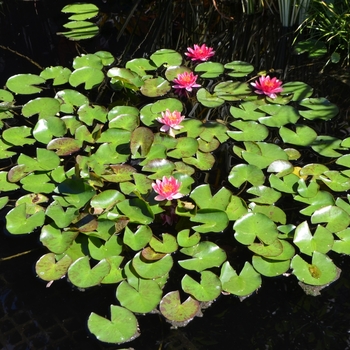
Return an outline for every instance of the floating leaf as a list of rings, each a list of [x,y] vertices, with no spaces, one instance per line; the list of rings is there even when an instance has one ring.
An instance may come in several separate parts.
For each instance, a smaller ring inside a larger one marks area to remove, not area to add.
[[[86,288],[94,286],[99,284],[102,280],[110,271],[110,265],[106,259],[102,260],[96,265],[92,268],[90,267],[89,258],[87,255],[78,259],[69,267],[68,272],[68,277],[71,282],[76,286],[80,288]]]
[[[148,203],[138,198],[133,198],[129,200],[127,199],[122,201],[117,204],[118,209],[125,215],[130,219],[130,222],[142,224],[146,225],[151,223],[154,219],[154,215]]]
[[[31,145],[35,143],[35,139],[31,138],[32,129],[30,127],[24,126],[20,126],[16,127],[12,127],[3,131],[2,136],[3,139],[10,144],[18,146]]]
[[[299,255],[295,255],[291,263],[291,267],[293,270],[293,274],[301,281],[307,284],[316,286],[323,285],[330,283],[336,279],[337,273],[336,267],[332,261],[328,256],[316,251],[312,254],[312,263],[310,264],[303,260]]]
[[[221,291],[221,281],[213,272],[209,271],[203,271],[199,274],[201,274],[201,278],[200,283],[197,282],[187,274],[181,279],[181,284],[183,291],[189,294],[199,301],[210,301],[216,299],[220,295]]]
[[[200,306],[199,302],[190,297],[188,297],[182,304],[180,298],[180,293],[177,291],[173,291],[166,294],[162,299],[159,306],[161,314],[165,317],[170,321],[181,322],[185,322],[185,324],[192,320],[198,314],[200,310]]]
[[[327,223],[326,228],[331,232],[336,232],[341,231],[345,229],[349,226],[350,222],[350,216],[342,209],[336,206],[330,205],[319,209],[315,211],[311,217],[311,221],[313,224],[318,223]]]
[[[22,110],[22,114],[26,117],[30,117],[36,114],[39,114],[39,118],[42,118],[54,116],[60,111],[60,104],[58,100],[54,98],[44,97],[43,98],[39,98],[31,100],[23,106]]]
[[[166,233],[164,233],[160,236],[162,237],[162,241],[155,236],[152,236],[152,237],[149,243],[150,247],[155,251],[159,253],[165,253],[169,254],[174,252],[177,251],[178,247],[176,240],[176,239],[173,235]]]
[[[225,212],[225,211],[217,209],[208,208],[206,209],[202,209],[198,210],[196,214],[190,218],[190,221],[201,223],[203,225],[198,225],[193,227],[194,230],[201,233],[216,232],[221,232],[228,226],[229,220]]]
[[[204,184],[196,187],[191,193],[190,198],[192,198],[195,202],[199,208],[204,209],[210,208],[222,210],[226,209],[229,203],[232,193],[227,189],[223,187],[214,195],[211,194],[210,186],[208,184]]]
[[[203,88],[202,88],[198,90],[196,95],[199,102],[204,106],[214,108],[219,106],[223,104],[224,102],[225,101],[216,94],[212,94],[205,89]]]
[[[268,129],[265,126],[253,121],[236,121],[230,124],[241,131],[228,131],[227,134],[233,139],[237,141],[262,141],[266,139],[269,133]]]
[[[70,155],[80,150],[82,142],[78,140],[72,138],[66,137],[62,137],[60,138],[56,138],[49,142],[47,146],[48,151],[49,150],[56,150],[56,154],[60,156]]]
[[[86,67],[79,68],[73,71],[69,78],[69,83],[74,87],[76,87],[80,85],[80,84],[84,84],[84,89],[89,90],[93,88],[98,86],[104,79],[104,75],[102,71],[98,69],[92,67],[88,67],[84,66]]]
[[[232,267],[228,261],[222,265],[220,276],[223,291],[242,297],[247,296],[251,294],[260,287],[262,282],[260,274],[256,272],[252,266],[249,262],[245,262],[244,266],[239,275],[236,272]]]
[[[283,88],[282,95],[286,95],[291,94],[292,96],[292,101],[299,101],[303,99],[311,96],[313,91],[313,88],[303,82],[295,81],[291,82],[290,82],[283,84]]]
[[[171,269],[173,265],[173,261],[172,257],[168,254],[159,260],[147,261],[141,256],[141,251],[134,256],[132,260],[132,265],[136,272],[142,277],[146,279],[154,279],[163,276],[168,273]]]
[[[184,268],[189,270],[193,270],[199,272],[216,266],[216,267],[220,266],[227,259],[226,254],[220,247],[213,243],[209,241],[204,241],[206,242],[201,242],[194,246],[193,247],[183,248],[179,251],[184,254],[193,257],[190,259],[182,260],[178,261],[179,265]]]
[[[152,71],[156,69],[157,67],[149,60],[145,58],[137,58],[127,62],[125,66],[128,70],[129,69],[137,74],[141,77],[143,77],[147,75],[146,71]]]
[[[259,168],[254,165],[240,164],[238,164],[232,168],[228,177],[229,182],[234,186],[236,187],[240,187],[243,183],[247,181],[253,185],[258,186],[263,184],[265,180],[265,177],[263,173]]]
[[[296,227],[293,241],[298,247],[302,253],[306,254],[311,256],[315,250],[316,251],[326,254],[332,248],[334,240],[333,237],[332,232],[320,225],[318,225],[314,235],[312,235],[306,220]]]
[[[295,125],[295,131],[291,130],[290,129],[283,126],[281,127],[279,132],[281,137],[282,137],[283,142],[288,143],[295,145],[302,146],[308,146],[312,144],[316,139],[317,138],[317,134],[313,129],[306,125],[297,125],[299,124]]]
[[[235,232],[234,237],[235,235],[236,240],[243,244],[248,245],[254,243],[256,236],[262,241],[266,244],[272,244],[276,239],[278,235],[277,226],[273,221],[263,214],[259,213],[248,213],[239,219],[234,223],[233,228]]]
[[[30,94],[40,93],[42,89],[42,88],[38,86],[45,83],[45,79],[37,75],[33,74],[18,74],[9,78],[6,83],[7,88],[13,92],[17,94],[27,95]]]
[[[224,67],[221,63],[215,62],[205,62],[199,64],[195,67],[195,71],[196,73],[200,73],[200,77],[203,78],[215,78],[220,76],[224,71]]]
[[[169,49],[162,49],[155,51],[150,57],[150,59],[155,63],[157,67],[160,67],[161,65],[166,64],[166,66],[177,66],[181,65],[182,61],[182,57],[180,54],[173,50]]]
[[[250,73],[253,72],[254,68],[252,65],[246,62],[240,61],[233,61],[228,63],[223,66],[227,69],[232,70],[232,71],[227,73],[229,76],[234,77],[242,77],[246,76]]]
[[[63,35],[69,39],[74,40],[80,40],[89,39],[95,36],[99,33],[99,27],[93,23],[88,21],[82,21],[78,20],[80,21],[72,21],[62,25],[66,28],[70,30],[66,32],[60,32],[56,33],[59,34]]]
[[[26,208],[26,204],[24,203],[17,206],[8,212],[6,216],[6,227],[9,232],[13,234],[25,234],[33,232],[35,228],[39,227],[43,225],[45,220],[45,213],[43,210],[39,211],[32,215],[27,215]]]
[[[247,194],[248,193],[252,194],[258,197],[255,198],[255,197],[249,200],[256,203],[269,204],[273,204],[278,201],[278,200],[281,196],[280,192],[276,191],[272,188],[265,186],[261,185],[261,186],[252,187],[247,190]]]
[[[337,157],[341,156],[341,153],[340,153],[335,150],[340,150],[342,149],[341,144],[341,140],[335,137],[322,135],[323,136],[318,136],[311,146],[313,150],[323,156],[328,157]]]
[[[190,230],[189,229],[185,229],[180,231],[177,233],[177,241],[180,247],[191,247],[199,243],[201,236],[198,232],[194,232],[191,236],[190,234]]]
[[[332,250],[340,254],[345,254],[349,255],[350,253],[350,229],[348,228],[346,229],[335,233],[335,234],[339,239],[334,240]]]
[[[166,93],[170,91],[171,87],[169,82],[161,77],[156,77],[158,78],[149,79],[145,80],[143,85],[142,85],[140,90],[142,94],[148,97],[157,97],[165,95]]]
[[[289,270],[290,266],[290,260],[283,261],[275,260],[271,260],[271,259],[260,256],[253,256],[252,261],[252,263],[257,272],[259,272],[261,275],[269,277],[273,277],[281,275]]]
[[[134,312],[143,313],[147,313],[151,311],[156,308],[160,301],[162,296],[162,291],[158,284],[153,280],[146,280],[140,279],[138,285],[137,289],[133,288],[128,282],[124,281],[120,283],[117,289],[116,294],[117,298],[122,306]]]
[[[72,259],[68,255],[64,255],[61,259],[56,262],[55,258],[55,254],[51,253],[47,253],[40,258],[37,262],[35,266],[35,270],[37,275],[43,280],[48,281],[58,280],[66,274],[68,269],[72,262]]]
[[[51,83],[55,86],[64,84],[68,82],[69,81],[69,77],[71,73],[71,70],[67,68],[60,66],[54,66],[52,67],[48,67],[43,70],[40,74],[40,77],[44,78],[46,80],[53,79],[53,83]]]
[[[110,343],[122,343],[133,340],[139,336],[137,320],[133,313],[128,310],[124,308],[119,306],[111,305],[110,309],[111,311],[111,321],[94,313],[91,313],[88,319],[88,327],[91,333],[95,335],[97,339],[103,342]]]
[[[300,106],[308,108],[308,110],[300,110],[300,115],[307,119],[312,120],[316,119],[329,120],[336,116],[339,111],[338,107],[329,101],[325,98],[306,98],[299,102]]]
[[[75,3],[73,4],[67,5],[62,8],[61,12],[66,13],[72,13],[74,14],[69,17],[70,20],[83,20],[95,17],[98,13],[99,10],[97,6],[93,4],[89,3]]]

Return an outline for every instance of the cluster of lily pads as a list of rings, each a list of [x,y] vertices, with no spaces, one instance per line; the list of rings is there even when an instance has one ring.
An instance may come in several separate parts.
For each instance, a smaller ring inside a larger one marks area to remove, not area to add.
[[[341,254],[350,254],[350,198],[346,193],[350,188],[350,138],[340,139],[322,132],[329,121],[338,114],[338,108],[325,98],[312,97],[313,89],[303,82],[278,82],[276,93],[264,93],[264,89],[276,85],[276,79],[254,76],[254,68],[248,63],[236,61],[225,64],[207,61],[212,54],[198,64],[173,50],[160,49],[147,58],[132,59],[123,67],[114,66],[114,56],[104,51],[78,56],[73,60],[73,69],[57,66],[45,68],[40,74],[19,74],[11,77],[0,91],[0,120],[1,124],[0,155],[2,166],[0,173],[0,206],[6,213],[6,228],[13,235],[40,233],[40,240],[48,251],[35,263],[38,277],[50,283],[65,277],[78,289],[113,283],[116,287],[116,301],[111,305],[109,319],[92,312],[88,320],[88,328],[101,342],[122,343],[133,340],[139,333],[136,315],[158,312],[175,326],[184,326],[222,294],[245,298],[261,287],[262,277],[293,276],[305,287],[321,288],[338,278],[339,270],[327,254],[332,251]]]

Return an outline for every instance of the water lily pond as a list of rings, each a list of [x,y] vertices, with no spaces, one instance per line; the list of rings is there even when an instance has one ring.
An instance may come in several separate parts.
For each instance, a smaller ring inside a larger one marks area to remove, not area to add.
[[[346,55],[342,65],[326,50],[316,54],[304,44],[292,46],[293,27],[283,27],[274,14],[259,6],[243,9],[242,16],[235,19],[218,4],[197,4],[190,12],[189,2],[166,1],[147,3],[149,16],[143,20],[154,19],[146,35],[154,35],[155,41],[147,41],[128,25],[146,10],[137,3],[132,9],[122,2],[108,13],[93,4],[69,4],[61,9],[66,21],[59,35],[66,43],[73,44],[75,53],[67,64],[53,63],[43,66],[25,55],[3,46],[5,52],[32,63],[36,67],[33,71],[8,74],[0,91],[0,162],[0,205],[3,229],[0,266],[3,333],[0,340],[5,348],[83,348],[209,349],[233,342],[237,348],[260,349],[348,348],[348,264],[350,229],[350,140],[347,115],[348,101],[341,98],[349,89],[346,80],[331,70],[338,66],[346,76]],[[180,23],[189,25],[198,14],[208,19],[205,26],[194,27],[189,39],[184,40],[186,31],[172,17],[180,14],[195,16]],[[107,50],[111,43],[94,20],[115,24],[112,31],[124,45],[117,50]],[[233,33],[238,34],[242,22],[245,30],[253,35],[241,52],[232,43]],[[261,41],[274,27],[277,34],[267,44]],[[271,19],[272,24],[262,27],[260,18],[254,11]],[[173,28],[172,34],[161,35],[165,23]],[[166,10],[165,21],[158,22],[156,12]]]

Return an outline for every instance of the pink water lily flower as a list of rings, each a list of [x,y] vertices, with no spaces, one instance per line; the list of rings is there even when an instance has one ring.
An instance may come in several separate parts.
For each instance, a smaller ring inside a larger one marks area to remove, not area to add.
[[[266,75],[268,76],[262,76],[256,81],[250,84],[256,88],[255,93],[259,94],[263,94],[271,98],[275,98],[277,97],[276,93],[279,93],[283,91],[283,88],[281,87],[282,83],[281,81],[275,78],[275,77],[271,79],[270,76]]]
[[[197,78],[198,76],[193,74],[193,72],[188,73],[188,72],[184,71],[186,72],[181,73],[176,76],[178,77],[174,79],[174,83],[176,83],[176,85],[173,85],[173,88],[178,89],[185,89],[188,91],[192,91],[192,88],[196,87],[200,87],[200,85],[196,83]]]
[[[176,199],[180,198],[184,196],[183,194],[179,193],[179,189],[181,185],[181,183],[176,179],[172,176],[169,177],[163,176],[162,180],[157,179],[155,183],[151,184],[154,191],[158,194],[155,198],[155,200],[159,201]]]
[[[156,119],[157,121],[163,124],[163,125],[160,129],[160,131],[164,132],[168,132],[169,135],[174,137],[174,130],[178,130],[182,128],[183,128],[183,126],[179,124],[184,120],[185,116],[182,116],[180,112],[176,111],[172,112],[171,113],[169,109],[166,109],[166,111],[161,113],[162,114],[162,118],[160,118],[160,117]]]
[[[189,47],[187,48],[188,52],[184,54],[187,56],[193,61],[207,61],[210,57],[214,56],[215,52],[211,47],[208,47],[204,44],[201,46],[195,44],[193,48]]]

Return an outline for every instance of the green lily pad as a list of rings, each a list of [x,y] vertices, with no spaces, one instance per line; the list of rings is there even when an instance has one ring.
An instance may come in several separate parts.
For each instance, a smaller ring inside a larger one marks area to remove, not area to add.
[[[223,291],[242,297],[250,295],[260,287],[262,282],[260,274],[255,271],[255,270],[249,262],[245,263],[243,268],[238,275],[227,260],[222,266],[220,276]]]
[[[205,184],[196,187],[191,193],[190,196],[195,202],[199,208],[203,209],[214,208],[212,209],[226,210],[230,200],[232,194],[229,190],[224,187],[219,190],[219,191],[212,196],[210,185]]]
[[[213,166],[215,162],[215,160],[214,156],[210,153],[205,153],[198,150],[196,153],[195,157],[187,157],[182,159],[184,163],[194,166],[200,170],[210,170]]]
[[[234,235],[237,241],[243,244],[248,245],[254,243],[256,236],[264,243],[268,245],[273,243],[276,239],[278,235],[278,232],[276,224],[273,221],[263,214],[259,213],[248,213],[242,217],[235,222],[233,226],[235,233]]]
[[[177,66],[181,65],[182,61],[182,56],[177,52],[173,50],[169,49],[162,49],[155,51],[150,57],[150,59],[154,62],[157,67],[159,67],[164,64],[166,65],[164,66]]]
[[[317,134],[313,129],[306,125],[298,125],[298,124],[293,127],[295,127],[295,131],[292,130],[283,126],[280,128],[279,133],[282,138],[283,142],[288,143],[299,146],[310,146],[316,139],[317,138]]]
[[[291,263],[291,267],[293,270],[293,274],[302,282],[310,285],[314,285],[318,286],[327,284],[331,282],[336,279],[337,273],[336,267],[332,261],[328,256],[316,251],[312,254],[312,260],[311,265],[304,260],[298,255],[295,255]]]
[[[318,136],[311,146],[313,150],[323,156],[328,157],[341,157],[339,156],[343,155],[335,150],[342,150],[341,144],[341,140],[335,137],[322,135],[323,136]]]
[[[259,106],[251,103],[252,102],[244,102],[238,108],[234,106],[230,106],[230,114],[236,119],[240,119],[250,121],[248,120],[254,121],[258,121],[259,119],[260,118],[265,116],[266,115],[264,112],[257,110]]]
[[[137,58],[127,62],[125,66],[128,70],[129,69],[137,74],[141,77],[143,77],[147,75],[146,71],[152,71],[156,69],[157,67],[150,60],[143,58]]]
[[[299,102],[300,106],[308,108],[307,110],[300,110],[300,115],[309,120],[321,119],[324,120],[330,120],[338,114],[339,110],[337,106],[329,101],[325,98],[306,98]]]
[[[9,78],[6,83],[7,88],[13,92],[17,94],[27,95],[32,94],[40,93],[42,89],[42,88],[38,86],[45,83],[45,79],[37,75],[33,74],[18,74]]]
[[[299,211],[304,215],[308,215],[311,216],[315,211],[321,208],[334,205],[335,201],[333,195],[327,191],[317,191],[315,195],[310,197],[295,196],[294,199],[301,202],[308,204],[308,207],[305,208]]]
[[[22,110],[22,114],[26,117],[30,117],[36,114],[39,114],[39,118],[42,118],[54,116],[60,111],[60,104],[58,100],[54,98],[44,97],[40,98],[38,98],[31,100],[23,106]]]
[[[96,120],[102,123],[105,123],[107,118],[107,110],[105,107],[97,105],[91,104],[86,104],[82,106],[78,109],[78,113],[79,119],[87,125],[91,126],[95,120]]]
[[[184,247],[191,247],[199,243],[201,238],[201,236],[198,232],[194,232],[191,236],[190,233],[190,229],[186,229],[179,231],[177,234],[177,241],[179,246]]]
[[[125,196],[120,192],[116,190],[111,189],[107,189],[107,190],[101,192],[96,195],[91,199],[90,204],[95,210],[104,209],[110,209],[117,203],[125,199]]]
[[[235,221],[240,218],[247,213],[248,209],[246,204],[243,199],[237,196],[232,195],[229,203],[226,209],[226,213],[230,221]]]
[[[121,263],[123,262],[124,258],[123,256],[111,256],[107,258],[106,259],[111,267],[110,272],[105,276],[101,282],[103,284],[114,284],[123,281],[125,278],[122,273],[122,268],[120,268]]]
[[[252,121],[236,121],[230,124],[230,125],[240,130],[241,131],[228,131],[227,134],[233,139],[237,141],[262,141],[266,139],[269,134],[267,127],[256,122]]]
[[[261,275],[269,277],[273,277],[281,275],[285,273],[289,270],[290,266],[290,260],[283,261],[273,260],[260,256],[253,256],[252,261],[252,263],[257,272],[259,272]]]
[[[253,72],[254,68],[252,65],[246,62],[240,61],[233,61],[226,64],[224,65],[225,69],[227,69],[232,70],[226,74],[230,75],[229,76],[238,78],[239,77],[244,77]]]
[[[85,90],[90,90],[93,88],[98,86],[104,80],[104,76],[103,72],[99,69],[97,69],[92,67],[88,67],[84,66],[86,67],[79,68],[73,71],[69,77],[69,82],[73,87],[77,87],[81,84],[85,84],[84,85]]]
[[[215,299],[220,295],[221,291],[221,282],[219,278],[213,272],[209,271],[203,271],[199,274],[201,274],[201,279],[199,283],[193,279],[193,278],[186,274],[181,280],[181,284],[183,291],[189,294],[197,300],[200,301],[211,301]]]
[[[152,237],[149,243],[150,247],[155,251],[159,253],[164,253],[169,254],[174,252],[177,251],[178,247],[176,240],[176,239],[177,238],[172,235],[167,233],[164,233],[160,236],[162,236],[162,241],[155,236],[152,236]]]
[[[283,177],[293,172],[294,168],[294,167],[289,161],[283,160],[276,160],[272,162],[267,169],[267,172],[274,172],[278,173],[275,175],[278,177]]]
[[[158,284],[153,280],[148,280],[140,279],[138,285],[137,289],[133,288],[128,282],[124,281],[120,283],[116,291],[116,296],[122,306],[128,309],[133,312],[142,313],[146,313],[150,312],[156,308],[160,301],[162,296],[162,291]]]
[[[9,211],[6,216],[6,227],[9,232],[13,234],[25,234],[33,232],[35,228],[39,227],[43,225],[45,220],[45,213],[43,210],[39,211],[32,215],[28,215],[26,211],[26,204],[24,203],[17,206]]]
[[[232,168],[228,177],[229,182],[234,186],[238,188],[246,181],[250,183],[254,186],[258,186],[263,184],[265,182],[265,178],[264,174],[258,167],[254,165],[242,164],[238,164]]]
[[[333,191],[340,192],[348,191],[350,188],[350,178],[346,176],[345,176],[338,171],[333,170],[335,171],[326,171],[319,177],[323,182],[325,184]]]
[[[94,54],[82,54],[82,55],[75,57],[73,61],[73,68],[76,70],[80,68],[87,67],[95,68],[99,70],[101,70],[103,67],[100,57]]]
[[[246,192],[253,195],[258,196],[250,199],[248,199],[252,202],[266,204],[273,204],[278,201],[278,200],[281,196],[280,192],[276,191],[272,188],[266,186],[260,185],[261,186],[250,187]]]
[[[335,239],[333,245],[332,250],[340,254],[345,254],[349,255],[350,253],[350,229],[348,228],[346,229],[335,233],[335,235],[340,239]]]
[[[149,97],[157,97],[165,95],[165,94],[171,90],[171,87],[169,82],[161,77],[156,77],[158,78],[149,79],[145,80],[143,85],[142,85],[140,90],[143,95]]]
[[[61,137],[65,135],[67,131],[66,125],[62,119],[58,117],[47,117],[44,119],[39,119],[35,126],[33,131],[33,135],[37,141],[42,143],[47,144],[52,140],[53,136],[57,137]]]
[[[93,259],[97,260],[101,260],[109,258],[114,256],[118,256],[122,251],[123,247],[120,239],[117,235],[113,235],[105,242],[100,239],[96,237],[90,236],[89,238],[88,247],[90,255]]]
[[[74,231],[62,231],[52,225],[46,225],[42,227],[40,236],[40,240],[44,246],[45,246],[52,252],[56,254],[62,254],[68,249],[79,233],[80,232]]]
[[[284,211],[278,207],[274,205],[256,205],[255,203],[251,203],[248,208],[251,208],[253,212],[257,213],[257,212],[261,213],[265,215],[275,222],[281,223],[282,224],[286,224],[286,215]],[[246,212],[245,213],[240,216],[243,216]]]
[[[20,126],[16,127],[12,127],[3,131],[2,136],[3,140],[13,145],[18,146],[31,145],[35,143],[35,139],[31,138],[32,130],[30,127],[24,126]]]
[[[296,124],[300,117],[299,113],[297,109],[293,107],[288,105],[272,104],[266,104],[268,105],[263,105],[258,108],[268,115],[263,117],[258,118],[260,123],[270,127],[282,127],[282,126],[290,123],[292,124]]]
[[[56,100],[57,98],[61,103],[61,112],[68,113],[66,114],[73,113],[74,111],[74,107],[79,107],[85,104],[88,104],[89,102],[88,98],[79,92],[75,90],[70,89],[66,89],[64,90],[58,91],[55,96]]]
[[[61,12],[66,13],[72,13],[74,14],[69,17],[70,20],[83,20],[92,18],[96,16],[97,15],[99,10],[97,6],[93,4],[89,3],[76,3],[68,5],[67,5],[62,8]]]
[[[248,246],[248,249],[255,253],[256,254],[262,256],[266,258],[275,257],[281,255],[283,248],[281,241],[278,239],[272,242],[273,243],[267,245],[262,243],[253,243]]]
[[[109,320],[96,314],[97,313],[91,313],[88,319],[88,327],[91,333],[95,335],[97,339],[103,342],[116,344],[125,342],[130,341],[136,338],[140,335],[138,329],[138,323],[136,318],[132,312],[124,308],[119,306],[111,305],[110,309],[111,311],[111,320]]]
[[[46,80],[53,79],[53,83],[51,83],[55,86],[64,84],[68,82],[69,81],[69,77],[71,73],[71,70],[65,67],[59,66],[54,66],[52,67],[48,67],[43,70],[40,74],[40,77],[44,78]]]
[[[196,73],[200,73],[200,77],[203,78],[215,78],[220,76],[224,71],[224,67],[221,63],[215,62],[205,62],[199,64],[195,67],[195,71]]]
[[[290,82],[283,84],[283,88],[282,95],[286,95],[291,94],[292,96],[292,101],[298,101],[302,100],[311,96],[313,92],[313,88],[303,82],[295,81],[291,82]]]
[[[197,211],[195,215],[190,218],[190,221],[198,223],[201,223],[201,225],[194,226],[193,229],[198,232],[202,233],[217,232],[221,232],[228,226],[229,220],[225,211],[217,209],[207,208],[205,209],[201,209]]]
[[[334,240],[332,233],[326,228],[320,225],[319,224],[313,236],[308,225],[307,221],[304,221],[296,227],[293,241],[298,247],[302,253],[312,256],[313,252],[316,251],[326,254],[332,248]]]
[[[131,135],[130,146],[131,152],[134,158],[145,157],[148,153],[154,139],[154,135],[152,131],[149,129],[145,127],[139,127],[133,131]]]
[[[127,199],[118,203],[117,206],[120,211],[130,219],[130,222],[146,225],[151,223],[154,219],[154,215],[148,203],[138,198],[132,198],[131,200]]]
[[[173,291],[166,294],[162,299],[160,303],[159,307],[161,314],[169,320],[181,323],[184,322],[186,324],[194,318],[198,314],[200,310],[200,306],[199,302],[191,297],[189,297],[182,303],[181,303],[179,291]]]
[[[142,257],[141,252],[138,252],[132,260],[132,265],[135,270],[142,278],[149,279],[154,279],[163,276],[168,273],[171,269],[173,265],[173,261],[172,256],[168,254],[163,257],[159,260],[147,261]]]
[[[99,27],[93,23],[88,21],[82,21],[78,20],[80,21],[71,21],[63,25],[63,27],[69,29],[69,31],[63,32],[57,32],[58,35],[63,35],[69,39],[72,40],[83,40],[92,38],[98,34],[99,32]]]
[[[64,255],[61,259],[56,262],[55,254],[51,253],[47,253],[40,258],[37,262],[35,266],[35,270],[37,275],[43,280],[48,281],[58,280],[62,278],[66,274],[68,269],[72,262],[72,259],[68,255]]]
[[[75,261],[70,266],[68,270],[68,277],[71,283],[80,288],[86,288],[94,286],[100,284],[103,279],[110,271],[111,267],[107,260],[102,260],[96,265],[92,269],[90,266],[89,259],[88,255],[80,258]]]
[[[196,139],[187,137],[181,137],[177,139],[176,149],[167,152],[168,156],[173,158],[180,159],[187,157],[191,157],[191,156],[195,155],[198,149],[198,142]]]
[[[198,100],[202,105],[213,108],[221,106],[224,102],[224,99],[220,98],[216,93],[212,94],[205,89],[204,88],[200,88],[197,92],[196,96]]]
[[[345,229],[349,226],[350,222],[350,216],[342,209],[336,206],[330,205],[319,209],[315,211],[311,217],[311,222],[314,224],[323,223],[327,223],[326,228],[331,232],[336,232],[341,231]]]
[[[0,171],[0,191],[4,192],[8,191],[12,191],[20,188],[17,184],[13,183],[10,182],[8,178],[8,172],[2,171]]]
[[[193,257],[190,259],[182,260],[178,261],[179,265],[184,268],[189,270],[193,270],[199,272],[214,267],[219,267],[225,261],[227,257],[225,252],[220,247],[213,243],[209,241],[204,241],[206,242],[201,242],[194,246],[180,249],[181,253]]]
[[[224,81],[226,82],[221,82],[214,87],[214,91],[215,95],[222,99],[226,101],[239,101],[244,99],[249,95],[251,94],[251,90],[248,84],[244,82],[234,81]]]

